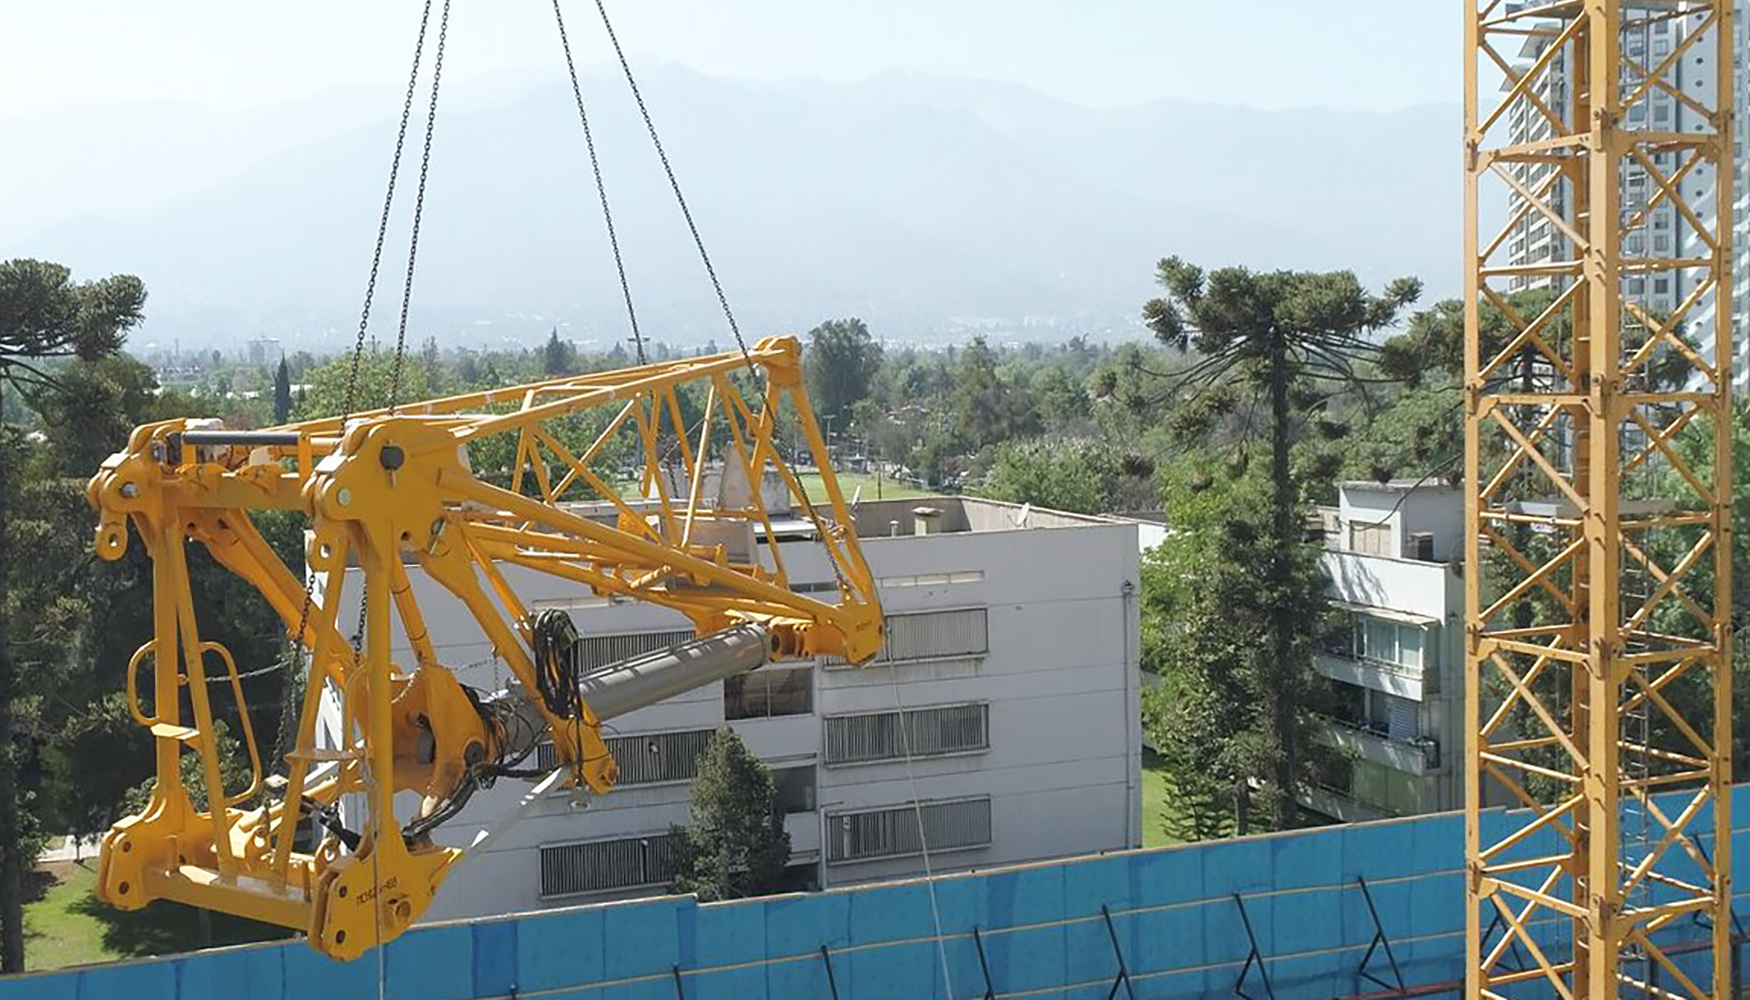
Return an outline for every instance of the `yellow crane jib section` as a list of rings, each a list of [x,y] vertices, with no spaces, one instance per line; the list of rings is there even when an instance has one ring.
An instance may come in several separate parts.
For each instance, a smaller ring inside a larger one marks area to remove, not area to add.
[[[884,632],[876,588],[804,389],[796,339],[771,337],[750,350],[570,376],[259,431],[229,430],[215,421],[177,420],[141,426],[89,483],[99,555],[114,561],[138,540],[152,560],[154,629],[126,667],[130,710],[153,737],[157,781],[146,809],[116,824],[101,847],[99,894],[125,910],[164,898],[305,930],[316,949],[347,960],[395,937],[420,916],[463,851],[434,839],[436,829],[497,778],[534,778],[537,745],[546,742],[572,785],[600,794],[613,788],[619,772],[600,734],[603,720],[778,658],[834,656],[865,663],[879,651]],[[200,637],[186,553],[192,543],[260,592],[308,658],[293,747],[280,761],[262,761],[237,664],[225,648]],[[531,571],[574,583],[579,594],[646,601],[684,613],[699,637],[674,649],[584,671],[575,654],[576,634],[565,613],[529,607],[511,581]],[[438,659],[421,600],[469,613],[513,679],[503,690],[476,691]],[[251,517],[273,509],[307,516],[305,577],[286,566]],[[227,788],[216,732],[232,718],[251,767],[246,787]],[[808,557],[808,574],[830,573],[837,593],[826,599],[795,590],[786,560]],[[197,762],[206,792],[195,795],[182,781],[186,757]],[[819,477],[822,495],[813,499],[803,487],[803,469]],[[356,645],[344,635],[355,614],[364,626]]]

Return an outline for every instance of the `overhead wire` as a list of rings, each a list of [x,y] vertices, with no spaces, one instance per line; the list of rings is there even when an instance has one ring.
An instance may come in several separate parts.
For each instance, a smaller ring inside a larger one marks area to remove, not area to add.
[[[936,887],[936,881],[929,849],[928,837],[919,790],[906,715],[898,679],[898,670],[894,667],[888,667],[891,686],[893,691],[902,751],[904,755],[920,845],[920,854],[924,865],[926,886],[936,935],[938,954],[946,995],[951,998],[955,996],[945,945],[943,926]]]
[[[641,366],[648,364],[627,275],[591,128],[562,14],[560,0],[552,0],[558,33],[589,158],[613,258],[620,284],[636,354],[637,363]]]

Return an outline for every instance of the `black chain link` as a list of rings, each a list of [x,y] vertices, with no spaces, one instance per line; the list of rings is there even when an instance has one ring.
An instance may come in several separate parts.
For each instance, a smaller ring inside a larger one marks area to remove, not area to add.
[[[641,366],[647,363],[644,345],[638,323],[632,295],[621,252],[588,116],[582,95],[562,14],[560,0],[552,0],[559,35],[596,187],[615,265],[622,291],[636,353],[637,363]]]
[[[425,0],[422,13],[382,211],[375,240],[371,264],[347,381],[340,424],[343,429],[356,407],[361,364],[399,171],[423,56],[423,47],[428,27],[431,0]],[[313,597],[306,578],[294,651],[305,647]],[[359,653],[358,636],[362,636],[365,625],[365,603],[361,600],[358,634],[354,639],[355,659]],[[288,658],[288,669],[300,657]],[[447,22],[448,4],[447,0],[444,13]],[[400,366],[396,364],[398,381]],[[423,170],[421,187],[423,192]]]
[[[423,144],[418,186],[411,228],[409,250],[398,327],[395,353],[392,362],[392,374],[388,410],[392,415],[398,405],[404,364],[406,335],[421,225],[439,96],[450,6],[450,0],[445,0],[440,17],[440,30],[434,60],[433,76]]]
[[[750,375],[757,387],[758,374],[725,293],[691,213],[625,54],[617,38],[603,0],[595,0],[595,4],[626,80],[705,269]],[[805,490],[798,485],[798,497],[808,518],[824,543],[830,542],[823,518],[809,499]],[[836,559],[829,559],[841,593],[849,593],[849,586]]]
[[[688,206],[628,61],[619,43],[602,0],[594,0],[608,36],[679,207],[734,338],[747,364],[750,374],[757,376],[751,357],[725,293]]]
[[[347,387],[341,423],[342,427],[354,411],[361,361],[392,207],[405,140],[416,90],[432,0],[425,0],[393,156],[362,309]]]

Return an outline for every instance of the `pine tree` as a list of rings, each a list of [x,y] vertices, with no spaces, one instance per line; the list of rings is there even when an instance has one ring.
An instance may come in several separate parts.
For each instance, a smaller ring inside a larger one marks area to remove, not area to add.
[[[281,357],[274,378],[274,396],[273,401],[275,424],[283,424],[289,421],[293,404],[289,367],[286,359]]]
[[[1258,652],[1271,678],[1257,690],[1268,716],[1256,754],[1267,757],[1275,827],[1283,830],[1297,826],[1296,789],[1308,783],[1309,750],[1301,722],[1304,708],[1298,700],[1310,671],[1312,620],[1296,615],[1298,563],[1304,562],[1304,493],[1290,461],[1292,448],[1307,422],[1323,415],[1330,400],[1346,391],[1363,390],[1370,379],[1357,371],[1357,362],[1378,356],[1370,334],[1389,325],[1420,294],[1420,282],[1407,278],[1391,282],[1380,296],[1368,294],[1351,272],[1254,272],[1236,266],[1207,272],[1176,257],[1159,261],[1157,278],[1169,295],[1144,304],[1143,319],[1161,342],[1180,351],[1195,351],[1199,359],[1170,378],[1168,393],[1182,396],[1181,430],[1208,438],[1223,417],[1240,412],[1256,413],[1271,454],[1264,505],[1269,513],[1257,561],[1245,564],[1266,611]]]
[[[776,786],[768,769],[746,746],[731,727],[719,728],[700,757],[691,788],[691,823],[678,833],[675,893],[694,893],[704,902],[764,895],[781,890],[791,846],[776,799]]]

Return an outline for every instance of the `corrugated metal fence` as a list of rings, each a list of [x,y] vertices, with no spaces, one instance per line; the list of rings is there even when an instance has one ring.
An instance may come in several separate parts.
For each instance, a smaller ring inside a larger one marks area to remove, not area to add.
[[[1363,995],[1450,995],[1463,970],[1462,823],[1458,815],[1442,815],[1012,868],[922,881],[704,906],[687,897],[671,897],[421,928],[386,949],[386,996],[400,1000],[541,997],[598,1000],[920,1000],[924,998],[1228,998],[1306,1000]],[[217,1000],[221,998],[376,997],[378,968],[373,957],[342,966],[292,944],[247,947],[0,981],[0,1000]],[[1750,838],[1739,832],[1735,881],[1742,885]],[[1666,935],[1667,945],[1702,933],[1690,926]],[[1736,815],[1745,816],[1750,797],[1740,787]],[[1538,933],[1551,941],[1566,928],[1546,925]]]

